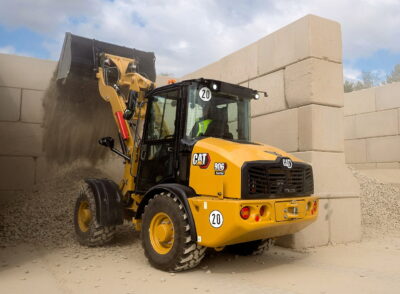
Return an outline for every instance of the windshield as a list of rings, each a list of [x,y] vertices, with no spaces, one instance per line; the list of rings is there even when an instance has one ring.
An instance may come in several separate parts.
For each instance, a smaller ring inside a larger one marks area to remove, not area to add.
[[[238,141],[250,141],[250,115],[249,110],[250,98],[216,91],[212,91],[207,87],[196,85],[189,86],[188,99],[188,114],[187,118],[185,136],[190,139],[203,136],[210,137],[214,137]]]

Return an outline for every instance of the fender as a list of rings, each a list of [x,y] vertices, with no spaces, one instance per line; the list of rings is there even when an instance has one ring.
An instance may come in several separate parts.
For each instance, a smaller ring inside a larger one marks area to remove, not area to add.
[[[89,186],[93,192],[96,204],[96,219],[99,224],[103,226],[110,226],[119,225],[123,223],[123,207],[121,201],[121,193],[117,184],[111,180],[107,179],[85,179],[85,181]]]
[[[153,187],[147,191],[139,205],[138,209],[136,213],[135,219],[140,219],[144,211],[145,206],[148,204],[149,200],[159,193],[164,192],[169,192],[177,196],[183,205],[188,217],[188,221],[191,228],[191,234],[192,240],[197,240],[197,234],[195,225],[193,217],[187,198],[196,196],[196,192],[191,188],[187,186],[179,184],[173,183],[166,184],[160,184]]]

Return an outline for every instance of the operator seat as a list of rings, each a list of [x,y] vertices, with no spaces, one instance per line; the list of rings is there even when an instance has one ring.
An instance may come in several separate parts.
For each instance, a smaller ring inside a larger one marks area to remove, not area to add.
[[[229,128],[227,114],[227,107],[223,107],[225,108],[214,108],[212,112],[212,116],[211,118],[212,120],[207,129],[204,135],[207,136],[228,139],[233,139],[233,135],[229,132]]]

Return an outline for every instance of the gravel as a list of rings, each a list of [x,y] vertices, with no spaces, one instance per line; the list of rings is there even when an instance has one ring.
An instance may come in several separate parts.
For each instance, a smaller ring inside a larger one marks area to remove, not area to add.
[[[0,245],[4,247],[25,243],[40,245],[46,247],[69,247],[79,246],[75,238],[73,222],[73,212],[76,199],[79,193],[80,187],[83,183],[83,179],[92,177],[101,178],[105,177],[98,169],[87,167],[73,167],[60,170],[34,187],[31,191],[22,192],[14,194],[12,201],[5,202],[0,208]],[[119,231],[125,232],[132,227],[119,227]]]
[[[383,183],[374,178],[369,177],[356,170],[352,170],[354,174],[359,181],[361,193],[361,208],[363,231],[364,237],[375,237],[396,236],[400,236],[400,184]]]
[[[0,208],[0,246],[5,247],[26,243],[50,247],[80,247],[75,238],[73,223],[73,211],[76,199],[83,179],[92,177],[101,178],[105,176],[100,170],[90,167],[71,167],[60,170],[34,187],[31,191],[16,193],[11,201],[5,202]],[[382,183],[373,178],[368,177],[353,169],[354,174],[360,182],[361,192],[361,204],[362,220],[364,237],[370,237],[400,235],[400,184],[392,184]],[[118,229],[121,236],[121,242],[125,243],[137,237],[130,226],[123,226]],[[119,259],[123,260],[127,257],[120,254]],[[208,268],[202,267],[207,272]]]

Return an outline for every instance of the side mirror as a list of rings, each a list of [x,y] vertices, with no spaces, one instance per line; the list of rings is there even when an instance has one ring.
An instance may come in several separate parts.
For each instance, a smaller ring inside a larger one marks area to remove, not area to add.
[[[133,116],[135,112],[136,103],[138,94],[136,91],[130,91],[129,93],[128,100],[126,104],[126,108],[123,114],[123,118],[126,120],[130,120]]]
[[[111,137],[104,137],[100,139],[99,139],[98,143],[103,146],[106,147],[110,148],[110,149],[114,148],[114,139]]]

